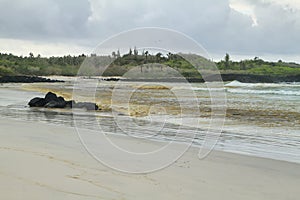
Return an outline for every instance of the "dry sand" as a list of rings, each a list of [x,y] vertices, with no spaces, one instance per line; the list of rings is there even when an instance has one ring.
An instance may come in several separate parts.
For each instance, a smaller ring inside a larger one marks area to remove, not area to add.
[[[252,157],[214,151],[204,161],[197,158],[198,148],[192,148],[181,158],[168,168],[150,174],[136,175],[118,172],[102,165],[90,156],[83,148],[74,129],[40,123],[28,122],[0,119],[0,160],[0,199],[7,200],[15,200],[19,199],[34,200],[46,199],[65,200],[106,199],[151,200],[155,199],[170,200],[222,199],[235,200],[284,199],[300,199],[300,165],[292,163],[261,158]],[[138,142],[138,140],[131,140],[121,137],[115,138],[129,144]],[[145,145],[156,145],[149,142]]]

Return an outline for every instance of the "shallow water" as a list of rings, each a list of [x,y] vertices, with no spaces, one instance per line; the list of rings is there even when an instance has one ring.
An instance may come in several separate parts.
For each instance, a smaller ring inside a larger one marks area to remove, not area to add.
[[[159,140],[185,142],[190,140],[194,135],[193,145],[201,146],[206,132],[208,128],[210,119],[208,113],[204,110],[211,106],[209,92],[205,84],[195,83],[188,85],[177,83],[170,86],[174,90],[192,90],[198,98],[197,100],[200,106],[200,115],[196,112],[191,112],[194,99],[193,95],[189,93],[181,93],[185,103],[184,107],[187,111],[180,115],[166,112],[162,107],[176,104],[176,98],[166,90],[139,90],[134,103],[147,104],[154,101],[162,113],[154,111],[153,115],[129,118],[125,116],[120,112],[114,113],[108,112],[87,112],[55,109],[51,110],[48,109],[30,108],[26,105],[28,100],[36,96],[42,96],[45,94],[38,92],[27,91],[20,89],[22,84],[3,84],[0,88],[0,116],[8,118],[33,121],[40,121],[46,123],[91,129],[100,130],[109,134],[129,134],[135,137],[140,137],[155,140]],[[219,150],[270,158],[300,163],[300,139],[299,118],[297,118],[300,111],[299,91],[300,87],[300,83],[262,84],[247,84],[235,82],[225,84],[228,111],[225,125],[222,133],[215,148]],[[111,91],[115,83],[113,82],[100,82],[97,89],[104,94],[106,91]],[[123,91],[128,92],[139,83],[125,83],[121,86]],[[73,82],[67,82],[65,83],[59,83],[61,88],[65,88],[72,89]],[[90,80],[86,80],[85,90],[93,86],[93,83],[88,84]],[[217,91],[221,88],[212,88],[213,90]],[[182,117],[184,122],[192,122],[182,124]],[[122,102],[122,98],[117,100]]]

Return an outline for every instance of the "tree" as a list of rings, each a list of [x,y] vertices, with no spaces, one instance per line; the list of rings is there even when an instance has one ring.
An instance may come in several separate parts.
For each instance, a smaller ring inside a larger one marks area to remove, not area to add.
[[[129,51],[129,55],[132,55],[132,49],[130,47]]]
[[[156,57],[156,62],[159,63],[162,55],[163,54],[159,52],[155,55]],[[160,69],[162,72],[162,65],[160,65]]]
[[[29,56],[30,58],[34,58],[34,54],[31,52],[30,51]]]
[[[116,58],[117,56],[115,52],[113,50],[112,54],[113,58]]]
[[[134,47],[134,55],[137,56],[138,54],[138,49],[137,51],[136,47]]]
[[[163,54],[159,52],[156,54],[157,62],[159,62],[162,55]]]
[[[240,69],[242,70],[246,70],[246,65],[244,61],[241,61],[240,64]]]
[[[226,53],[225,58],[225,70],[229,69],[230,59],[230,57],[228,53]]]
[[[171,60],[173,55],[170,51],[167,55],[169,61],[170,60]]]
[[[144,53],[146,57],[146,63],[147,61],[147,60],[149,53],[150,52],[146,51]]]

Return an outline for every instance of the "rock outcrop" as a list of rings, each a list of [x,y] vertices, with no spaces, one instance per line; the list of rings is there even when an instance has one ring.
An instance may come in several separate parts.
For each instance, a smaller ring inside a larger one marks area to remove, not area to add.
[[[1,77],[0,78],[0,83],[30,83],[43,82],[47,82],[51,83],[56,82],[63,82],[65,81],[57,80],[56,80],[45,78],[40,77],[36,76],[3,76]]]
[[[49,92],[48,92],[45,97],[45,98],[36,97],[30,100],[28,104],[31,107],[36,107],[55,108],[77,108],[89,110],[98,110],[99,108],[97,104],[89,102],[75,102],[74,100],[68,101],[67,101],[62,97],[59,96],[59,98],[55,93]]]

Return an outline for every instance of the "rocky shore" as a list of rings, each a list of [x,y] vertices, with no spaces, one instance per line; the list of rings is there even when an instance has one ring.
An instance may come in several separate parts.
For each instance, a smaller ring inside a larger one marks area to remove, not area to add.
[[[278,76],[264,75],[242,74],[237,74],[231,73],[233,74],[221,74],[222,80],[227,82],[228,81],[232,81],[236,80],[240,82],[247,83],[268,83],[291,82],[300,82],[300,75],[286,76]],[[203,78],[160,78],[159,79],[155,78],[133,78],[127,79],[125,78],[108,77],[102,78],[102,80],[107,81],[119,81],[141,82],[139,81],[146,82],[185,82],[187,81],[193,83],[201,83],[205,82]],[[47,82],[51,83],[56,82],[65,82],[60,80],[55,80],[47,78],[44,78],[36,76],[2,76],[0,79],[0,83],[26,83]],[[207,81],[219,81],[219,75],[211,74],[213,75],[207,75],[205,79]]]
[[[30,83],[43,82],[47,82],[51,83],[56,82],[63,82],[65,81],[57,80],[56,80],[45,78],[40,77],[36,76],[3,76],[1,77],[0,78],[0,83]]]
[[[240,74],[221,74],[222,80],[226,82],[229,81],[234,81],[234,80],[245,83],[270,83],[289,82],[300,82],[300,75],[288,76],[280,76],[262,75]],[[128,79],[108,78],[104,78],[101,80],[108,81],[118,81],[143,82],[185,82],[187,81],[191,83],[202,83],[206,81],[210,82],[213,81],[219,81],[220,79],[219,75],[217,74],[213,74],[211,75],[206,75],[205,80],[202,78],[132,78]]]
[[[236,80],[240,82],[249,83],[270,83],[289,82],[300,82],[300,75],[288,76],[279,76],[261,75],[242,74],[221,74],[223,81],[232,81]]]

